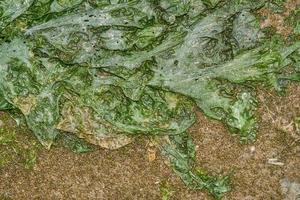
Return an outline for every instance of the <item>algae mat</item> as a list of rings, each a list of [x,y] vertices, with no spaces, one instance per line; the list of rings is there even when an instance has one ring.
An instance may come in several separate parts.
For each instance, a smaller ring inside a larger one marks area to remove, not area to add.
[[[219,0],[185,1],[126,0],[122,1],[62,0],[5,0],[0,3],[0,109],[9,112],[18,122],[26,124],[43,146],[48,149],[60,139],[67,143],[76,143],[78,152],[88,151],[84,141],[110,149],[116,149],[129,144],[138,136],[146,136],[151,138],[154,145],[158,147],[187,186],[193,189],[206,189],[217,199],[230,190],[228,176],[212,176],[201,170],[194,168],[195,146],[187,131],[195,121],[195,110],[199,109],[210,118],[222,121],[234,135],[238,135],[242,143],[255,142],[258,125],[256,114],[258,104],[255,87],[259,85],[275,89],[282,95],[288,82],[300,80],[299,1],[253,1],[241,0],[223,1]],[[273,16],[284,23],[273,23]]]

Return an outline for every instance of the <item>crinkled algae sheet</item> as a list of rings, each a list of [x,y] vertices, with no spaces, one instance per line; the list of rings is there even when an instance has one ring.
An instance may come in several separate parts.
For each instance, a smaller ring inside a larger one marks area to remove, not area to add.
[[[230,189],[228,176],[212,176],[194,167],[195,147],[187,130],[195,121],[195,113],[197,109],[213,119],[221,121],[244,143],[254,142],[259,124],[256,112],[259,103],[256,99],[255,89],[258,85],[273,89],[282,95],[288,82],[300,80],[299,1],[270,0],[94,0],[0,0],[0,110],[11,113],[13,117],[26,124],[42,145],[48,149],[60,139],[76,152],[84,152],[89,150],[83,141],[109,149],[117,149],[132,142],[136,136],[145,136],[151,138],[174,170],[190,189],[206,189],[218,200]]]

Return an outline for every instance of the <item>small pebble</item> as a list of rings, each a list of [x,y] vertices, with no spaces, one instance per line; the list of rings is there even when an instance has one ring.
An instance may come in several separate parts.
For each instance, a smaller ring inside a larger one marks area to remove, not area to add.
[[[250,148],[250,152],[253,153],[254,153],[256,149],[255,146],[251,146]]]

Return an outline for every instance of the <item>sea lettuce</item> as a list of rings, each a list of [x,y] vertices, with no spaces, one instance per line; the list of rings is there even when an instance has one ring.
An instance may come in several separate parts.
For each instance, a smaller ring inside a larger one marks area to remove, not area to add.
[[[256,111],[259,103],[256,98],[255,86],[260,85],[282,92],[284,83],[300,80],[300,43],[297,39],[297,23],[293,34],[289,39],[276,35],[270,35],[268,31],[261,28],[257,10],[269,5],[260,0],[234,0],[230,1],[216,0],[181,0],[117,0],[113,1],[101,0],[46,0],[0,1],[0,109],[23,118],[27,125],[43,146],[49,149],[53,144],[60,143],[78,153],[86,152],[92,149],[84,141],[110,149],[119,148],[132,142],[136,136],[145,136],[153,139],[174,170],[191,189],[206,189],[217,199],[230,190],[228,176],[211,176],[195,167],[195,148],[192,140],[187,131],[194,124],[196,109],[200,110],[210,118],[223,122],[234,135],[238,135],[243,143],[255,142],[258,126]]]

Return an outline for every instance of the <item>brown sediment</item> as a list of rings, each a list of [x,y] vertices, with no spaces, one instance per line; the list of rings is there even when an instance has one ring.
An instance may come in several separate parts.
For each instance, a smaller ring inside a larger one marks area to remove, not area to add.
[[[293,28],[287,25],[285,20],[289,17],[292,12],[295,11],[300,4],[300,0],[288,0],[288,1],[284,3],[284,12],[280,13],[276,13],[272,10],[269,8],[263,8],[258,11],[258,13],[264,18],[261,22],[261,28],[271,27],[275,29],[277,33],[282,35],[285,37],[287,37],[292,34]]]

